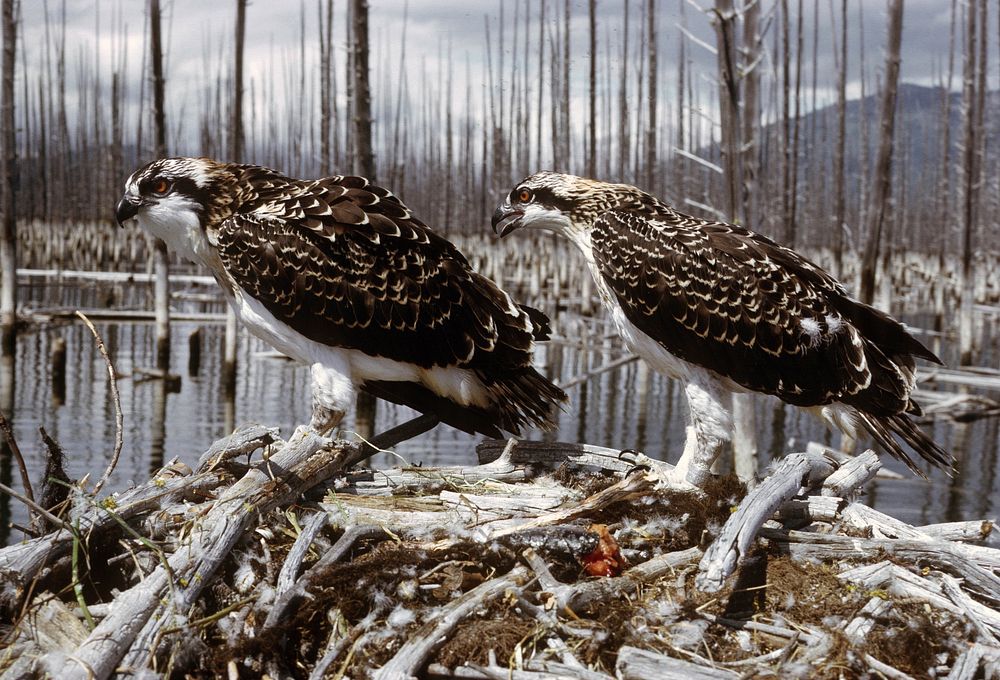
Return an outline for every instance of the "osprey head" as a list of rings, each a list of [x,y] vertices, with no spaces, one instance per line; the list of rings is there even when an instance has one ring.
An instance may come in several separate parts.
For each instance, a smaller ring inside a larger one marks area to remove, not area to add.
[[[626,185],[612,184],[567,174],[543,171],[527,177],[516,185],[505,199],[498,206],[492,218],[492,228],[501,238],[519,228],[526,227],[545,229],[570,235],[589,230],[597,216],[607,210],[627,202],[637,190]]]
[[[125,192],[116,207],[115,219],[121,226],[133,221],[146,232],[165,241],[170,248],[188,259],[198,261],[197,254],[205,243],[204,226],[226,216],[225,209],[232,200],[225,186],[234,179],[226,165],[207,158],[176,157],[156,160],[135,171],[126,181]]]

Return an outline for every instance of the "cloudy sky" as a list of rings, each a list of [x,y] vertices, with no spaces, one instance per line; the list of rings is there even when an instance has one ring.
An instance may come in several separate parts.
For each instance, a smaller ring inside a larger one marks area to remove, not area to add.
[[[454,66],[453,102],[461,108],[467,83],[478,93],[483,88],[488,25],[495,64],[499,32],[503,30],[503,48],[508,64],[514,45],[515,12],[522,27],[526,6],[531,14],[530,49],[536,50],[540,0],[370,0],[372,65],[375,93],[395,91],[402,73],[411,92],[421,82],[438,80],[450,64]],[[24,0],[21,4],[24,40],[19,58],[25,59],[30,80],[45,70],[47,13],[50,41],[58,34],[65,18],[68,87],[70,92],[99,72],[106,86],[115,63],[125,73],[127,102],[136,107],[143,68],[146,1],[137,0]],[[227,77],[236,4],[198,0],[162,0],[165,16],[169,110],[175,121],[203,109],[217,79]],[[264,106],[292,97],[304,57],[307,73],[315,73],[318,48],[316,19],[319,0],[295,2],[257,0],[249,4],[246,40],[246,73]],[[913,83],[937,84],[947,63],[950,4],[947,0],[905,0],[902,78]],[[697,39],[715,43],[709,16],[698,8],[711,0],[656,0],[658,58],[664,99],[671,98],[682,25]],[[860,92],[860,55],[863,48],[870,88],[881,72],[886,19],[885,0],[849,0],[850,93]],[[793,9],[803,3],[806,60],[802,77],[811,84],[813,33],[817,33],[818,104],[830,101],[834,76],[831,15],[840,0],[788,0]],[[599,64],[619,70],[626,5],[624,0],[597,0]],[[571,0],[573,96],[582,102],[586,92],[587,44],[587,2]],[[687,50],[708,110],[712,109],[714,55],[690,39]],[[346,0],[335,0],[335,32],[340,66],[344,63]],[[645,0],[632,0],[628,5],[630,44],[636,48]],[[550,32],[562,10],[563,0],[547,0],[546,9]],[[765,48],[773,53],[777,17],[773,17]],[[516,36],[518,55],[524,52],[523,30]],[[198,125],[189,125],[178,134],[192,136]],[[765,58],[764,69],[774,69],[774,58]],[[399,60],[405,37],[405,60],[401,69]],[[766,12],[777,2],[761,0]],[[818,6],[820,20],[814,25],[814,9]]]

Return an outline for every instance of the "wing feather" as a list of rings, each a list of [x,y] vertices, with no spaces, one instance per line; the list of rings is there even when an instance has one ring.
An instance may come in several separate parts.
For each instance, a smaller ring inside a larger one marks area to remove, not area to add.
[[[245,196],[240,210],[215,228],[220,258],[235,284],[260,301],[274,316],[311,340],[426,367],[451,366],[498,371],[530,367],[534,323],[494,283],[472,271],[465,257],[449,242],[415,219],[394,195],[357,177],[332,177],[306,183],[287,178],[282,183],[267,173],[254,182],[252,165],[245,167],[256,194]]]
[[[906,361],[912,368],[911,352],[921,357],[929,353],[894,320],[849,298],[843,288],[826,273],[801,256],[739,226],[707,222],[666,209],[654,215],[636,210],[614,209],[596,219],[592,240],[595,263],[631,322],[673,354],[728,378],[745,388],[775,395],[795,405],[809,406],[838,401],[867,401],[880,404],[878,411],[903,412],[913,385],[904,378]]]

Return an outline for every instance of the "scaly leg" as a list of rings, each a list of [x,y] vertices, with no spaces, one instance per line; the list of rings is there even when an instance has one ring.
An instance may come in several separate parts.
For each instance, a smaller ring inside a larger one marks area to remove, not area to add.
[[[691,425],[687,427],[687,436],[683,453],[670,480],[673,484],[686,482],[700,488],[711,475],[711,467],[725,446],[731,442],[733,425],[731,407],[731,394],[716,384],[715,380],[706,374],[688,383],[685,387],[691,418]]]
[[[344,417],[349,406],[354,402],[355,390],[352,381],[340,367],[327,366],[318,362],[311,365],[312,387],[312,412],[310,427],[319,434],[325,436],[331,433],[340,423]]]

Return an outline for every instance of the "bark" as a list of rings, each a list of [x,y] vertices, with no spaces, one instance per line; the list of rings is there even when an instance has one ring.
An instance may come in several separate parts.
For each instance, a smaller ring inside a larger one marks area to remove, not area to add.
[[[372,141],[371,93],[369,79],[368,0],[352,0],[353,38],[353,67],[355,102],[354,115],[354,129],[356,148],[356,162],[358,171],[373,182],[376,176],[375,163]]]
[[[657,78],[658,74],[657,63],[656,18],[655,0],[647,0],[646,9],[647,13],[648,51],[648,89],[647,93],[648,115],[645,144],[645,169],[646,173],[645,182],[646,188],[650,191],[656,190],[653,184],[656,176],[657,138],[656,134],[657,118]]]
[[[2,0],[3,42],[2,69],[0,92],[0,142],[2,146],[0,180],[0,210],[2,214],[2,237],[0,241],[0,332],[3,336],[0,354],[13,355],[13,330],[16,319],[16,290],[17,242],[15,190],[17,169],[14,88],[17,27],[13,0]]]
[[[967,10],[966,47],[963,63],[963,112],[964,126],[963,171],[964,179],[962,213],[962,224],[961,277],[962,284],[959,314],[959,338],[960,362],[964,365],[971,364],[974,346],[973,311],[975,284],[973,255],[981,208],[980,203],[985,136],[984,123],[984,108],[986,81],[986,42],[987,0],[976,0],[969,3]]]
[[[833,237],[834,276],[841,276],[843,271],[843,258],[845,215],[845,177],[846,107],[847,41],[847,0],[841,0],[841,15],[839,56],[837,84],[837,139],[834,152],[834,214]]]
[[[900,53],[903,13],[903,0],[890,0],[888,11],[889,20],[885,70],[885,80],[883,88],[880,117],[880,142],[873,173],[873,188],[869,205],[866,228],[867,238],[862,267],[860,299],[867,304],[871,304],[874,296],[876,271],[881,244],[881,238],[888,205],[892,195],[891,186],[896,104],[900,63]]]
[[[234,87],[231,118],[230,123],[230,145],[229,152],[230,160],[234,162],[242,162],[244,140],[243,125],[243,73],[244,51],[247,0],[237,0],[237,8],[235,32],[234,79]]]
[[[725,190],[725,211],[729,219],[738,219],[740,201],[741,178],[740,155],[740,84],[738,80],[736,54],[736,15],[733,8],[732,0],[716,0],[713,15],[713,21],[716,33],[719,81],[719,101],[721,116],[721,140],[720,149],[723,161],[723,178]]]
[[[596,135],[597,127],[596,104],[596,60],[597,52],[596,29],[596,0],[589,0],[588,6],[589,14],[589,45],[590,49],[589,70],[589,115],[587,161],[586,173],[590,177],[596,177],[596,147],[597,139]]]

